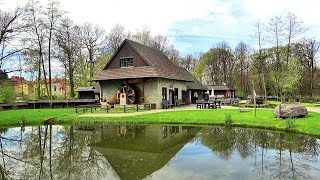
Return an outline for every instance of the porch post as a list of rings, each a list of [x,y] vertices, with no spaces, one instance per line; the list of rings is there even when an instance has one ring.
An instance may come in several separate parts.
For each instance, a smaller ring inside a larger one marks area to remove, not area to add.
[[[128,79],[126,79],[126,93],[125,91],[126,95],[126,104],[128,104],[128,89],[129,91],[128,83]]]
[[[192,103],[191,100],[191,96],[192,94],[190,89],[189,92],[189,102]]]
[[[143,77],[142,82],[142,103],[145,103],[145,97],[144,93],[145,89],[145,80]]]

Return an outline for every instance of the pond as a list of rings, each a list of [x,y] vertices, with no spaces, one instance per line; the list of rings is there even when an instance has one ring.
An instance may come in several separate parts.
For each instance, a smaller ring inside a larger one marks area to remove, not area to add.
[[[0,176],[4,179],[81,179],[85,180],[93,179],[97,180],[102,179],[213,179],[320,179],[320,143],[319,139],[307,136],[262,130],[205,126],[200,127],[192,126],[150,125],[122,124],[78,124],[73,126],[62,126],[52,125],[32,127],[0,129],[1,136],[0,141]]]

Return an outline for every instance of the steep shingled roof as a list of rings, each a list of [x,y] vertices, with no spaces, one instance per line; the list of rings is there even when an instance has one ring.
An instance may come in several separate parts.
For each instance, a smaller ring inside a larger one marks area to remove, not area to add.
[[[194,82],[194,77],[185,69],[178,66],[160,51],[133,41],[126,39],[122,44],[118,50],[111,59],[112,61],[114,57],[119,51],[124,44],[127,43],[151,66],[135,67],[130,67],[115,69],[107,69],[109,62],[106,66],[105,70],[95,76],[93,79],[97,81],[101,80],[122,79],[131,78],[154,77],[159,77],[169,79],[186,81],[190,82]]]
[[[81,92],[89,92],[100,93],[100,84],[98,83],[94,86],[87,86],[79,87],[74,91]]]

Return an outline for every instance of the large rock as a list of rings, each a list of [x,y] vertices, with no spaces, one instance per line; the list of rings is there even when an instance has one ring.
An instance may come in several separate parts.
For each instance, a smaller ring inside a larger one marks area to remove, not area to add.
[[[284,104],[278,105],[275,109],[274,114],[276,118],[288,118],[299,117],[303,117],[307,115],[308,113],[307,109],[303,105],[299,103],[294,103],[296,104]]]

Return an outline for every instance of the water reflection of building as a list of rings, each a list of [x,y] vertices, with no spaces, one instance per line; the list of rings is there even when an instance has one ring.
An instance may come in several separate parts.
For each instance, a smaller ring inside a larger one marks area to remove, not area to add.
[[[142,179],[161,168],[187,143],[195,136],[197,129],[184,126],[151,126],[121,125],[119,126],[104,126],[100,129],[92,129],[88,131],[94,131],[93,135],[100,135],[100,138],[97,137],[96,143],[91,144],[91,147],[96,150],[104,156],[121,179]],[[83,129],[79,131],[80,128],[76,131],[84,133]]]

